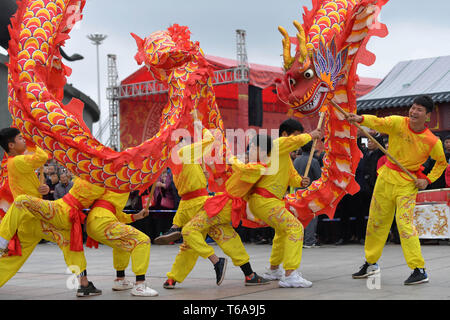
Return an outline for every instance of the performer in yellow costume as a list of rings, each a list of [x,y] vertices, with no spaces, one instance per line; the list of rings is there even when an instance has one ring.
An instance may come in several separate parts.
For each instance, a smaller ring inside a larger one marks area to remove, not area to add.
[[[313,284],[302,277],[296,270],[299,266],[301,261],[303,238],[303,227],[299,220],[285,208],[284,196],[289,186],[296,187],[305,187],[309,185],[309,179],[300,177],[294,167],[289,153],[296,150],[313,139],[320,137],[320,130],[315,130],[308,134],[301,134],[304,128],[297,120],[289,119],[281,123],[279,131],[280,137],[274,141],[268,173],[258,181],[248,201],[250,211],[258,218],[274,228],[275,232],[270,260],[270,268],[262,277],[271,280],[279,280],[280,287],[309,287]],[[285,273],[278,267],[281,263],[284,267]]]
[[[16,241],[19,251],[13,255],[6,252],[0,260],[0,287],[4,285],[9,279],[15,275],[31,254],[41,239],[56,242],[62,251],[67,265],[71,268],[78,265],[79,269],[72,269],[80,278],[80,289],[76,294],[84,296],[101,294],[101,290],[96,289],[87,279],[86,268],[86,261],[83,252],[75,252],[70,250],[70,232],[56,227],[51,224],[41,221],[31,214],[26,213],[14,221],[12,232],[5,231],[11,222],[11,216],[7,214],[2,221],[0,237],[0,250],[7,249],[8,239]],[[18,199],[20,195],[28,195],[40,200],[43,194],[48,193],[48,186],[41,185],[35,171],[46,163],[48,156],[42,149],[36,146],[34,154],[24,155],[27,148],[20,131],[14,128],[4,128],[0,132],[1,147],[9,154],[7,165],[9,187],[14,199]]]
[[[353,278],[364,278],[381,271],[376,262],[380,259],[395,214],[404,256],[407,264],[413,271],[404,284],[408,285],[428,282],[428,276],[425,270],[425,263],[421,251],[419,239],[413,221],[415,203],[418,189],[424,189],[438,178],[446,168],[446,160],[441,141],[426,127],[425,123],[433,110],[434,104],[432,99],[428,96],[418,96],[409,111],[409,117],[391,116],[382,119],[372,115],[348,115],[347,119],[352,122],[356,122],[385,134],[389,134],[389,153],[405,168],[418,178],[416,183],[395,164],[388,159],[385,165],[378,170],[379,175],[376,182],[370,208],[365,243],[365,253],[366,261],[359,271],[353,274]],[[422,172],[421,165],[430,157],[437,160],[431,172],[426,177]]]
[[[177,211],[173,219],[173,225],[166,233],[154,239],[154,244],[167,244],[181,238],[181,227],[185,225],[193,216],[203,208],[204,203],[209,195],[207,188],[207,181],[201,164],[203,155],[208,149],[214,141],[214,138],[208,129],[202,127],[201,122],[195,120],[194,125],[196,130],[202,132],[202,138],[200,141],[190,144],[185,137],[178,145],[180,148],[174,158],[171,165],[174,183],[179,195],[181,198]]]
[[[89,237],[97,241],[113,248],[113,262],[117,277],[114,283],[113,290],[122,290],[131,289],[132,296],[157,296],[158,292],[148,287],[145,282],[145,276],[149,265],[150,251],[150,240],[148,236],[128,224],[146,217],[148,213],[147,207],[136,214],[127,214],[122,211],[126,204],[129,197],[129,193],[117,193],[109,190],[94,202],[86,220],[86,230]],[[136,283],[133,285],[125,279],[125,270],[128,266],[131,257],[132,269],[136,276]]]
[[[250,149],[250,159],[256,159],[257,162],[243,163],[234,157],[229,160],[232,166],[232,173],[225,183],[225,192],[208,199],[205,203],[204,209],[197,214],[183,227],[182,234],[187,245],[203,258],[208,258],[214,266],[216,274],[216,282],[218,286],[223,280],[226,268],[226,259],[217,257],[212,247],[205,242],[205,235],[207,231],[223,250],[225,254],[232,258],[234,265],[239,266],[245,275],[245,285],[263,285],[268,283],[269,281],[259,276],[253,271],[249,262],[250,259],[239,236],[234,229],[245,216],[246,204],[244,200],[255,183],[266,170],[267,155],[271,153],[272,141],[269,136],[257,135],[252,142]]]

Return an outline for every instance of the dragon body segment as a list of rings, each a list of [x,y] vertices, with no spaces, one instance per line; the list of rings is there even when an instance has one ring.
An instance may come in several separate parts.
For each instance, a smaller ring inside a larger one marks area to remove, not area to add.
[[[18,9],[11,21],[9,53],[10,58],[8,83],[9,91],[9,108],[13,121],[13,126],[17,127],[28,141],[51,153],[52,157],[77,176],[90,182],[117,191],[144,190],[155,181],[161,172],[168,164],[172,148],[177,142],[171,135],[176,129],[188,127],[192,122],[191,110],[198,109],[207,116],[203,121],[209,128],[223,128],[213,94],[211,78],[212,72],[203,56],[198,44],[190,41],[188,29],[174,25],[166,31],[155,32],[144,41],[135,36],[139,49],[136,59],[140,63],[144,62],[156,78],[167,83],[169,90],[169,100],[161,117],[159,132],[153,137],[140,145],[118,152],[103,145],[94,138],[82,120],[82,102],[74,99],[67,105],[62,105],[63,89],[71,70],[62,63],[59,49],[69,37],[69,33],[74,24],[80,19],[85,0],[22,0],[18,5]]]
[[[375,35],[382,37],[387,36],[387,27],[377,21],[378,13],[388,0],[313,0],[311,11],[304,6],[303,25],[295,20],[294,24],[298,31],[297,38],[290,38],[285,29],[278,27],[283,36],[283,52],[285,76],[277,85],[279,99],[289,105],[289,114],[301,118],[321,111],[325,114],[324,123],[325,148],[324,165],[321,178],[313,182],[309,188],[301,190],[287,196],[287,207],[304,222],[308,223],[315,215],[326,214],[330,217],[334,216],[336,205],[346,193],[354,194],[360,189],[354,178],[355,172],[361,156],[356,139],[358,130],[349,124],[339,112],[330,103],[331,98],[347,112],[357,113],[355,88],[358,78],[355,71],[359,62],[370,66],[375,60],[375,56],[367,51],[365,47],[370,37]],[[297,43],[295,57],[290,56],[291,43]]]

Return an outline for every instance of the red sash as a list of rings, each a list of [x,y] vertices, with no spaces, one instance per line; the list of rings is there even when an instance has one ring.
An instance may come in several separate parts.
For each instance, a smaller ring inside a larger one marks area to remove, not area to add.
[[[16,232],[12,238],[10,240],[8,246],[8,256],[21,256],[22,254],[20,241]],[[1,209],[0,210],[0,217],[2,218],[4,217],[6,213]]]
[[[427,176],[422,172],[424,169],[424,167],[422,166],[416,171],[412,171],[408,170],[411,174],[415,174],[416,175],[418,179],[426,179],[430,184],[431,182]],[[391,169],[399,172],[404,173],[404,171],[398,166],[390,161],[390,160],[387,156],[387,160],[385,163],[386,166]]]
[[[85,222],[86,216],[82,211],[84,207],[76,198],[69,193],[68,193],[61,199],[67,204],[71,207],[69,214],[69,219],[72,224],[71,230],[70,249],[72,251],[83,251],[83,247],[82,228],[81,224]]]
[[[189,192],[181,196],[181,200],[185,201],[189,200],[202,196],[208,196],[209,194],[206,188],[202,188],[204,189],[200,189],[190,192]]]
[[[245,216],[246,202],[242,198],[238,197],[234,197],[227,193],[223,193],[207,199],[204,205],[204,208],[209,217],[211,218],[219,214],[229,200],[232,200],[231,220],[234,228],[238,227],[240,222],[241,218]]]
[[[274,198],[279,199],[279,198],[270,192],[266,189],[262,188],[255,188],[253,191],[254,194],[257,194],[265,198]]]

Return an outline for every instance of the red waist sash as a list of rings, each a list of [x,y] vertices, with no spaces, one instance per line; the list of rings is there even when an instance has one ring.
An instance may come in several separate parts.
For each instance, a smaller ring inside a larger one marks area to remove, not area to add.
[[[416,171],[412,171],[408,170],[411,174],[415,174],[416,175],[418,179],[426,179],[430,184],[431,182],[427,176],[422,172],[424,169],[424,167],[422,166]],[[385,163],[386,166],[391,169],[396,171],[404,173],[404,171],[397,165],[391,162],[389,158],[387,158],[387,160]]]
[[[238,197],[234,197],[227,193],[223,193],[207,199],[204,205],[204,208],[209,217],[211,218],[215,216],[221,212],[229,200],[232,200],[231,221],[234,228],[238,227],[240,222],[241,218],[245,217],[246,203],[242,198]]]
[[[257,194],[265,198],[275,198],[280,200],[279,198],[266,189],[262,188],[255,188],[253,191],[254,194]]]
[[[84,207],[76,198],[69,193],[68,193],[61,199],[67,204],[71,207],[69,214],[69,219],[72,224],[71,230],[70,249],[72,251],[83,251],[83,247],[82,230],[81,224],[85,222],[86,216],[82,211]]]
[[[189,200],[202,196],[208,196],[209,194],[206,188],[202,188],[204,189],[200,189],[190,192],[189,192],[181,196],[181,200],[185,201]]]
[[[8,256],[21,256],[22,254],[20,241],[16,232],[12,238],[10,240],[8,244]],[[0,217],[3,218],[6,214],[1,208],[0,211]]]

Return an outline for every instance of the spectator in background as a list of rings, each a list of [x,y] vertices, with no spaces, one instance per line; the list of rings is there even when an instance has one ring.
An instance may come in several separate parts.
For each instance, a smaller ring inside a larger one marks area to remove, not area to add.
[[[426,188],[426,190],[440,189],[446,187],[445,174],[445,170],[440,177],[435,181],[434,182],[429,184]],[[424,168],[423,173],[427,175],[428,174],[430,173],[436,162],[436,160],[435,160],[430,157],[429,157],[425,163],[423,165]],[[444,139],[443,143],[444,151],[446,158],[447,162],[449,161],[450,151],[450,136]],[[446,143],[449,147],[447,150]]]
[[[161,175],[159,179],[156,183],[155,191],[153,196],[151,209],[156,210],[176,210],[175,203],[176,200],[174,196],[176,190],[171,189],[174,187],[172,175],[170,169],[166,169]],[[154,239],[168,230],[172,224],[173,218],[176,212],[151,212],[149,216],[150,216],[150,237],[152,240]]]
[[[351,242],[356,242],[356,231],[352,226],[351,219],[355,217],[355,207],[358,207],[358,210],[361,210],[359,200],[357,196],[356,199],[353,195],[347,194],[340,200],[336,208],[335,217],[339,219],[338,226],[338,241],[334,244],[339,245],[347,244]],[[363,168],[364,162],[362,158],[358,164],[355,174],[355,179],[360,186],[365,182],[363,176]],[[362,133],[358,128],[357,137],[357,144],[363,155],[367,152],[367,148],[362,142]]]
[[[56,186],[59,182],[59,177],[57,173],[55,172],[54,172],[50,174],[48,180],[47,178],[46,184],[49,186],[50,190],[48,194],[44,196],[43,197],[44,200],[56,200],[54,197],[55,188]]]
[[[444,141],[444,145],[443,145],[446,158],[447,162],[449,162],[450,160],[450,135],[449,135],[445,137]]]
[[[355,223],[356,230],[355,231],[356,240],[362,244],[364,244],[365,233],[367,225],[366,216],[368,217],[369,213],[370,204],[377,176],[377,168],[379,159],[385,155],[372,140],[368,139],[367,145],[367,149],[363,150],[363,157],[360,162],[361,163],[360,172],[357,173],[356,178],[361,188],[359,192],[353,196],[354,206],[352,206],[352,215],[356,218]],[[384,146],[384,141],[383,136],[375,132],[371,132],[372,135],[380,145]]]
[[[445,172],[446,186],[448,188],[450,188],[450,163],[449,164]],[[450,160],[448,161],[450,162]]]
[[[64,172],[60,175],[59,179],[59,183],[55,186],[54,193],[54,200],[60,199],[66,195],[72,187],[73,186],[73,182],[71,181],[70,176],[68,173]]]
[[[299,175],[303,177],[308,163],[313,143],[311,140],[310,142],[301,147],[301,155],[295,159],[293,164]],[[318,246],[316,236],[318,217],[314,217],[304,231],[304,241],[303,248],[312,248]],[[312,159],[310,168],[308,173],[311,183],[316,180],[320,178],[321,174],[321,168],[318,160],[313,157]]]

